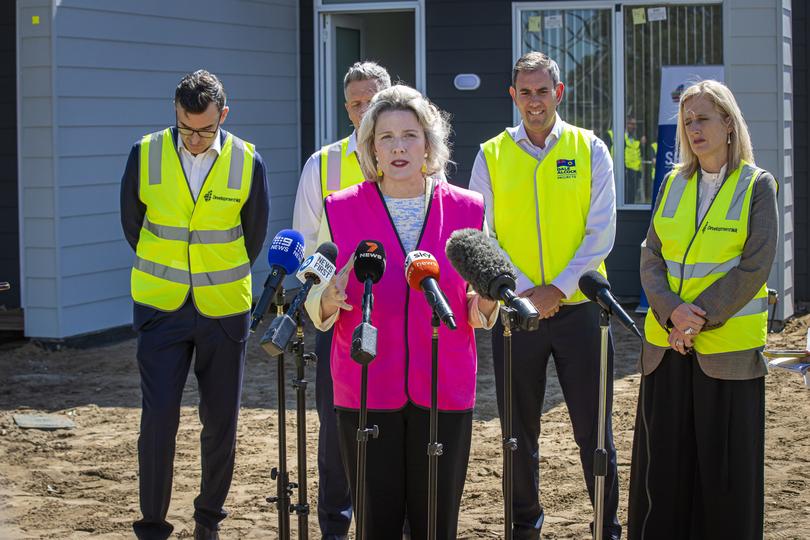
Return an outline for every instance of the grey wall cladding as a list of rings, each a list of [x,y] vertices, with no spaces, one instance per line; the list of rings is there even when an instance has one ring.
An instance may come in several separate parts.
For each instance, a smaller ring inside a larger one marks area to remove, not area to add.
[[[42,299],[57,310],[56,327],[40,327],[36,319],[27,317],[26,333],[33,336],[62,338],[130,323],[129,275],[132,254],[120,231],[118,192],[129,148],[141,135],[175,123],[172,99],[175,85],[183,74],[203,67],[222,77],[232,110],[225,127],[255,144],[267,163],[273,198],[270,233],[289,224],[298,168],[297,3],[293,0],[266,2],[233,0],[110,2],[99,0],[62,0],[55,9],[53,25],[53,60],[48,70],[52,77],[53,129],[44,131],[53,137],[54,180],[50,193],[52,212],[43,211],[39,219],[50,219],[54,228],[55,299]],[[265,275],[266,262],[258,263],[254,280],[260,287]]]

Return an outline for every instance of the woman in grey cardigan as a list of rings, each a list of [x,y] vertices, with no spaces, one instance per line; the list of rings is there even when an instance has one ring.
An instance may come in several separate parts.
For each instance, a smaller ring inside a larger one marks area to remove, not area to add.
[[[718,81],[704,81],[687,88],[680,98],[677,131],[679,163],[663,182],[641,256],[641,279],[651,307],[645,322],[645,337],[641,365],[643,374],[638,403],[631,471],[628,526],[630,539],[762,539],[763,529],[764,477],[764,377],[766,369],[762,355],[767,333],[767,291],[765,283],[776,252],[778,225],[775,180],[771,174],[755,166],[748,129],[731,91]]]

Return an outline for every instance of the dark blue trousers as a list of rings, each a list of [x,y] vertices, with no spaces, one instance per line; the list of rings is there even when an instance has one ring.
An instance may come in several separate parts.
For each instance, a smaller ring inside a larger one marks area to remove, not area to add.
[[[194,502],[194,520],[211,529],[217,529],[219,522],[227,516],[223,508],[233,475],[237,422],[239,412],[246,342],[240,339],[241,330],[226,332],[227,321],[202,317],[189,300],[178,312],[168,313],[153,311],[152,316],[135,323],[138,328],[137,357],[141,377],[142,411],[138,443],[140,506],[143,517],[132,526],[138,539],[167,539],[174,527],[165,520],[171,497],[176,432],[178,428],[182,393],[194,356],[194,371],[199,387],[199,416],[203,427],[201,435],[201,480],[200,491]],[[230,320],[230,325],[242,329],[241,320]]]
[[[539,330],[532,332],[516,331],[512,333],[513,391],[513,433],[518,445],[513,458],[514,536],[516,540],[539,539],[545,512],[539,500],[540,480],[539,468],[540,454],[539,441],[542,409],[545,395],[547,362],[552,355],[571,420],[589,495],[592,503],[594,496],[593,458],[597,442],[600,349],[599,309],[597,305],[590,303],[563,307],[554,317],[541,321]],[[604,539],[619,539],[622,531],[617,519],[618,489],[616,455],[610,418],[612,407],[613,344],[610,340],[608,350],[608,375],[612,378],[607,387],[607,414],[605,447],[608,453],[608,470],[605,482]],[[499,415],[503,420],[503,365],[504,359],[503,328],[499,322],[492,331],[493,354]]]
[[[316,353],[318,358],[316,372],[316,404],[320,423],[318,445],[318,470],[319,474],[318,519],[321,532],[324,536],[333,535],[347,535],[351,524],[352,512],[351,492],[340,454],[339,435],[333,397],[333,388],[330,364],[330,351],[333,331],[331,329],[327,332],[316,331]]]

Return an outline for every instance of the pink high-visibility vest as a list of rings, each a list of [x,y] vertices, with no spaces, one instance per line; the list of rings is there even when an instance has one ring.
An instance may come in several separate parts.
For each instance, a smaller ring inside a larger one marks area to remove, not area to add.
[[[386,267],[383,277],[373,288],[374,304],[372,323],[378,330],[377,358],[369,365],[368,394],[368,409],[379,411],[402,409],[409,401],[421,407],[430,407],[431,369],[431,312],[423,293],[409,288],[404,273],[405,254],[376,182],[365,182],[330,195],[325,202],[325,211],[333,239],[339,250],[337,267],[342,268],[363,239],[381,242],[386,252]],[[416,249],[431,252],[438,262],[440,269],[439,283],[455,315],[458,328],[452,332],[442,325],[439,332],[438,408],[444,411],[470,411],[474,407],[477,364],[474,330],[468,323],[466,283],[451,265],[445,254],[445,244],[453,231],[464,228],[483,228],[484,208],[482,195],[442,182],[436,182]],[[331,365],[335,406],[347,409],[360,409],[361,366],[352,360],[350,354],[352,332],[362,319],[363,284],[352,274],[346,287],[347,301],[355,309],[341,312],[335,325],[331,351]]]

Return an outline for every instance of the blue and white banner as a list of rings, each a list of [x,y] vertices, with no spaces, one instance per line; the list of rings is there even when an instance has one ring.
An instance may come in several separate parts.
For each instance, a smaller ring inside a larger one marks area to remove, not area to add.
[[[724,82],[724,69],[722,65],[705,65],[703,66],[661,66],[661,87],[659,105],[659,118],[655,172],[653,182],[651,209],[654,209],[657,195],[661,184],[676,162],[676,137],[677,119],[680,96],[687,87],[702,80],[712,79]],[[642,290],[637,313],[646,313],[649,307],[646,296]]]

